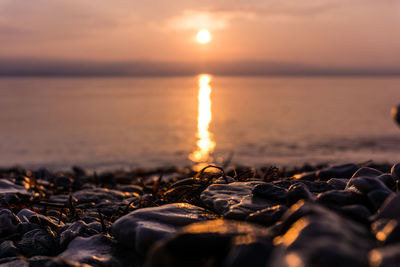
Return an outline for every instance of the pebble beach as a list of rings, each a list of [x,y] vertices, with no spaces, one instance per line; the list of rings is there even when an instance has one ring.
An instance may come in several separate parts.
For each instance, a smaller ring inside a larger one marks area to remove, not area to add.
[[[326,165],[279,169],[271,166],[257,169],[245,167],[220,167],[211,165],[197,173],[190,168],[171,168],[91,173],[77,167],[68,172],[51,172],[44,169],[33,171],[18,168],[0,169],[0,266],[254,266],[395,266],[400,258],[400,223],[398,184],[400,176],[400,165],[366,163],[360,164]]]

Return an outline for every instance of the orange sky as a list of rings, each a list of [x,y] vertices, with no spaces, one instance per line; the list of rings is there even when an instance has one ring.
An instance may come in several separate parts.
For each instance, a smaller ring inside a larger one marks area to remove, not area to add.
[[[296,62],[316,65],[349,67],[356,66],[371,66],[400,67],[400,0],[245,0],[203,1],[183,0],[176,1],[154,0],[139,1],[123,0],[37,0],[33,1],[19,0],[0,0],[0,58],[29,58],[112,61],[131,60],[172,61],[186,61],[195,62],[200,60],[221,61],[250,60],[284,62]],[[211,43],[202,45],[195,41],[196,32],[202,28],[209,28],[213,39]]]

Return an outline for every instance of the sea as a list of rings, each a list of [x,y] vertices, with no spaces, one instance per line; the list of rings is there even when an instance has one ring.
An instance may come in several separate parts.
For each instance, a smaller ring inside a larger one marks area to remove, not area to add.
[[[203,74],[195,76],[170,77],[0,77],[0,167],[20,166],[33,169],[46,168],[63,171],[77,165],[89,170],[108,170],[163,167],[174,166],[181,167],[212,163],[217,165],[230,164],[257,167],[272,165],[283,166],[299,166],[305,164],[337,164],[350,162],[359,163],[371,160],[382,163],[400,163],[400,129],[391,116],[391,109],[400,103],[400,77],[234,77]]]

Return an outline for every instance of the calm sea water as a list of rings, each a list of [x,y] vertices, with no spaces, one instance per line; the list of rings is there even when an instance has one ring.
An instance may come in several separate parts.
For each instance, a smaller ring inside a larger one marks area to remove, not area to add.
[[[232,162],[256,166],[267,164],[298,165],[307,162],[361,162],[369,160],[395,162],[400,161],[400,129],[393,123],[389,110],[400,102],[400,78],[286,78],[197,76],[192,77],[158,78],[0,78],[0,166],[22,165],[33,168],[43,167],[64,169],[76,164],[89,169],[106,169],[165,166],[170,165],[184,166],[192,164],[196,161],[209,160],[219,163],[233,153]]]

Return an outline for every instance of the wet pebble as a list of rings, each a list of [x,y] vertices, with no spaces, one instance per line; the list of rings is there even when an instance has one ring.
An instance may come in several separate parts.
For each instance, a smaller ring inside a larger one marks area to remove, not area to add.
[[[23,194],[28,194],[28,192],[23,186],[17,185],[6,179],[0,179],[0,195],[7,194],[12,194],[16,193]]]
[[[90,266],[124,266],[124,264],[114,256],[114,245],[110,238],[102,234],[98,234],[90,237],[77,237],[70,242],[66,250],[56,257],[59,259],[64,259],[72,263],[72,264],[80,266],[79,264],[87,264]]]
[[[268,200],[264,198],[253,196],[252,192],[256,186],[264,183],[260,181],[251,181],[249,182],[236,182],[228,184],[215,184],[211,185],[205,190],[201,194],[200,198],[204,204],[217,213],[222,215],[227,218],[234,219],[245,219],[249,214],[262,209],[276,205],[276,201]]]
[[[130,213],[120,218],[112,224],[111,232],[121,246],[135,249],[139,254],[140,252],[143,256],[149,248],[157,241],[175,232],[182,227],[192,223],[216,218],[216,215],[210,213],[204,209],[199,207],[184,203],[177,203],[160,206],[161,207],[143,208]]]

